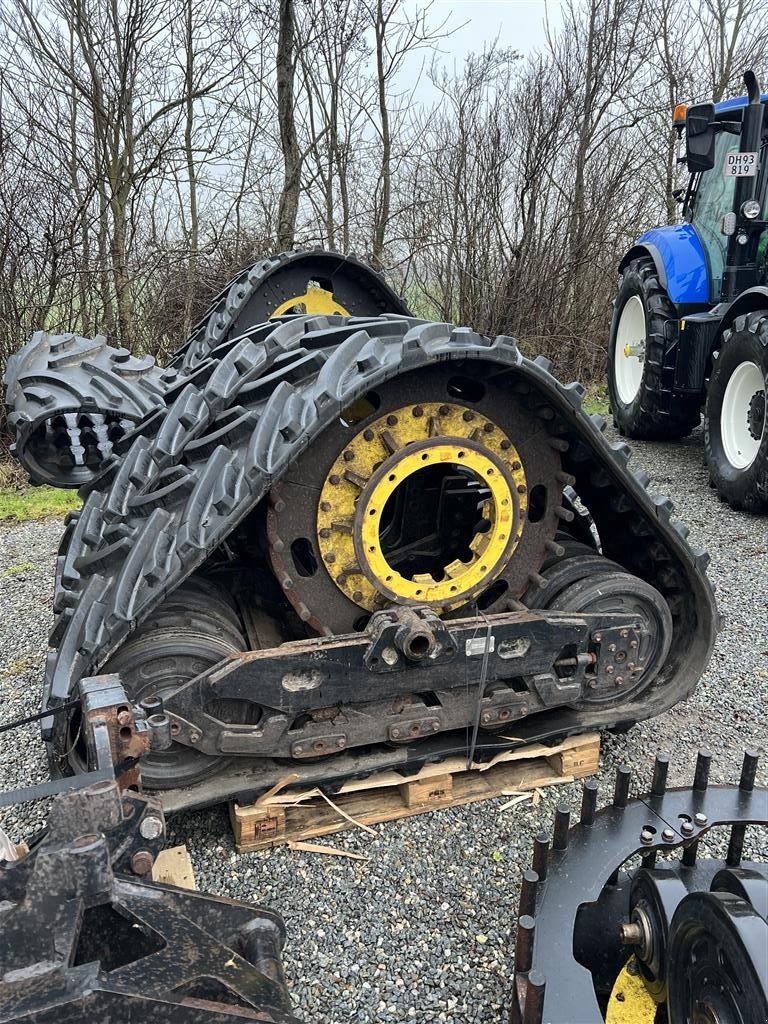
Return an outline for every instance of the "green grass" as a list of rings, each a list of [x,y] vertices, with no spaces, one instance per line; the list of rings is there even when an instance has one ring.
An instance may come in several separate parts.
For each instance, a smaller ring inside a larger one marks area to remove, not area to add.
[[[588,385],[587,392],[584,402],[584,407],[585,411],[591,414],[598,413],[607,418],[609,410],[607,387],[604,383]]]
[[[35,568],[34,563],[28,561],[9,566],[1,573],[5,577],[20,575],[26,573]]]
[[[82,506],[76,491],[59,489],[48,486],[33,487],[27,486],[21,487],[0,487],[0,522],[12,522],[19,523],[54,516],[63,516],[68,512]]]

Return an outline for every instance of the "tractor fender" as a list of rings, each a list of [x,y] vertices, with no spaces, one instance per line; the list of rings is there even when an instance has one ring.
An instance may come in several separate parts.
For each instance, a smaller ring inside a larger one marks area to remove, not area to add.
[[[623,258],[619,266],[619,272],[623,271],[631,260],[643,256],[650,257],[653,261],[661,284],[675,305],[696,305],[701,306],[709,304],[709,283],[706,257],[700,241],[694,229],[689,223],[653,228],[643,234]]]
[[[768,286],[760,285],[746,289],[731,303],[723,317],[718,332],[720,338],[732,325],[737,317],[763,309],[768,310]],[[715,347],[720,347],[718,342]]]

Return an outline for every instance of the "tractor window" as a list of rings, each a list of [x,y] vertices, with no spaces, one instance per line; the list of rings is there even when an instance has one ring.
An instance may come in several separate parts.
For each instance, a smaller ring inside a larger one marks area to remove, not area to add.
[[[721,217],[732,210],[736,178],[723,176],[724,159],[729,151],[739,149],[738,137],[723,131],[716,136],[715,163],[712,169],[700,174],[691,209],[691,221],[703,246],[709,264],[710,298],[714,303],[720,300],[722,289],[722,282],[728,239],[721,231]]]

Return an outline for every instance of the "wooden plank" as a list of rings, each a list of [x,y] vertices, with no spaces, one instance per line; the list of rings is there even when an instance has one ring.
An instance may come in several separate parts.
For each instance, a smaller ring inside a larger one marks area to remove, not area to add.
[[[230,805],[230,816],[238,852],[269,848],[286,843],[302,841],[360,826],[368,826],[411,816],[443,807],[460,806],[474,802],[571,781],[591,775],[598,769],[600,745],[598,733],[569,738],[557,747],[536,744],[497,756],[492,763],[467,770],[464,759],[453,758],[436,765],[428,765],[408,778],[391,771],[347,784],[330,800],[319,795],[316,789],[290,793],[276,792],[249,806]]]
[[[158,882],[192,890],[197,890],[192,863],[186,845],[181,845],[162,850],[156,859],[152,869],[152,880]]]

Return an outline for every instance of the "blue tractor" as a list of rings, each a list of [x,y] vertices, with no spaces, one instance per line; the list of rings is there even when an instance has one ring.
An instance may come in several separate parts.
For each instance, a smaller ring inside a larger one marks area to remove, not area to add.
[[[768,430],[766,426],[766,395],[768,374],[768,95],[761,95],[754,73],[744,74],[747,95],[721,102],[676,107],[674,120],[679,132],[685,132],[687,166],[690,176],[683,207],[683,223],[646,231],[623,257],[609,340],[608,380],[611,409],[616,428],[627,437],[658,440],[684,437],[699,423],[703,409],[706,458],[712,486],[734,507],[757,513],[768,513]]]

